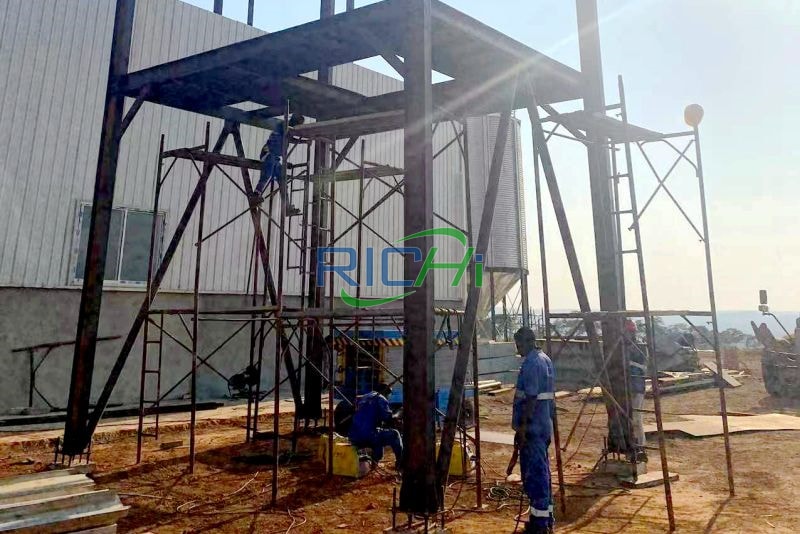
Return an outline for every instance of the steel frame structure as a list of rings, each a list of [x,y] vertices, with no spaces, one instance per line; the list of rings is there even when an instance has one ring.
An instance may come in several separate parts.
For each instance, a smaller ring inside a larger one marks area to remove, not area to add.
[[[619,104],[606,106],[606,111],[619,110],[621,121],[603,121],[579,111],[561,115],[548,107],[549,115],[542,122],[554,125],[548,130],[534,125],[535,183],[544,304],[545,330],[544,334],[547,351],[555,360],[583,326],[588,334],[597,366],[596,375],[590,382],[590,388],[601,387],[607,403],[614,403],[619,419],[608,424],[632,426],[632,409],[626,378],[623,398],[614,397],[606,367],[621,347],[621,359],[626,370],[629,350],[642,350],[637,344],[622,343],[618,337],[611,346],[591,334],[596,322],[615,322],[617,330],[622,331],[622,322],[628,318],[641,318],[645,324],[645,356],[648,357],[658,434],[658,445],[669,525],[671,530],[676,529],[662,419],[653,318],[669,316],[680,317],[713,347],[718,368],[722,367],[715,299],[704,182],[698,126],[689,131],[664,134],[635,127],[629,124],[622,76],[618,80]],[[592,311],[586,308],[578,312],[557,313],[550,310],[541,184],[541,172],[545,176],[568,258],[577,293],[581,301],[582,280],[550,157],[546,145],[554,135],[588,145],[601,145],[610,154],[613,201],[608,213],[616,219],[618,255],[636,254],[638,262],[638,278],[643,306],[643,310]],[[649,306],[640,229],[640,221],[647,208],[661,189],[668,196],[682,216],[704,244],[705,262],[708,290],[709,310],[652,310]],[[698,183],[698,196],[702,222],[700,231],[664,182],[681,162],[694,168]],[[638,207],[634,182],[633,145],[638,149],[658,183],[656,188],[642,208]],[[735,493],[724,384],[720,379],[718,384],[729,490],[731,497]],[[559,488],[562,506],[566,503],[561,455],[565,452],[580,422],[589,398],[588,394],[563,446],[560,442],[557,424],[555,434]],[[646,151],[647,144],[664,143],[675,152],[676,158],[665,174],[661,175]],[[713,339],[709,340],[692,322],[691,317],[706,317],[711,319]],[[566,336],[555,328],[552,319],[574,319],[574,326]],[[621,233],[623,226],[634,233],[635,248],[623,249]],[[629,199],[627,205],[621,197],[620,183],[627,179]],[[599,134],[598,140],[591,141],[581,132],[593,129]],[[672,140],[689,137],[689,141],[682,151]],[[553,335],[562,343],[556,354],[552,353]],[[616,452],[605,446],[599,462]],[[693,145],[695,149],[694,161],[686,154]],[[624,156],[622,164],[617,159],[620,145]],[[624,217],[630,217],[630,225],[623,225]],[[563,134],[558,132],[561,127],[568,132]]]
[[[290,307],[284,298],[283,273],[292,270],[300,272],[300,287],[305,288],[309,273],[310,227],[316,232],[325,232],[331,246],[355,231],[359,257],[363,251],[363,232],[368,230],[390,246],[395,246],[364,220],[392,196],[403,195],[402,169],[365,161],[366,140],[361,141],[360,162],[347,156],[356,142],[349,142],[338,152],[335,138],[325,142],[331,148],[330,161],[337,165],[346,161],[356,168],[344,171],[333,168],[311,176],[309,170],[312,157],[310,140],[287,142],[283,154],[284,161],[290,161],[283,172],[289,200],[295,201],[298,192],[302,199],[299,224],[293,224],[282,203],[276,210],[274,201],[280,189],[275,183],[262,204],[254,204],[206,234],[198,222],[198,234],[193,244],[197,248],[193,308],[165,308],[153,307],[158,288],[154,280],[156,270],[165,273],[171,256],[159,262],[156,247],[156,228],[152,227],[145,304],[139,315],[144,317],[137,445],[137,463],[141,461],[144,437],[159,438],[159,404],[186,380],[190,380],[191,415],[189,429],[189,470],[193,472],[196,423],[196,380],[198,367],[205,366],[226,382],[227,378],[208,361],[249,326],[250,366],[256,369],[259,379],[255,387],[250,386],[245,440],[257,439],[261,400],[273,394],[273,458],[279,458],[280,437],[291,437],[294,450],[300,417],[309,423],[305,405],[322,399],[303,398],[300,394],[301,371],[306,368],[306,376],[315,375],[327,386],[329,403],[326,417],[330,448],[333,444],[333,393],[336,389],[332,365],[334,358],[330,342],[321,345],[326,353],[328,366],[314,364],[304,350],[305,333],[316,339],[342,339],[379,365],[393,377],[392,383],[402,382],[402,376],[394,373],[377,360],[359,340],[358,328],[394,328],[402,335],[402,311],[355,312],[334,308],[333,275],[327,285],[330,290],[324,307],[317,309],[307,309],[310,295],[300,295],[299,306]],[[247,285],[252,306],[247,308],[207,309],[199,307],[202,245],[248,214],[252,217],[255,231]],[[209,150],[210,127],[207,123],[204,143],[199,146],[166,150],[162,134],[154,190],[153,211],[158,212],[161,188],[179,160],[190,161],[199,179],[209,180],[215,170],[246,199],[251,197],[252,185],[248,171],[260,169],[261,161],[245,158],[236,125],[227,125],[235,142],[237,157]],[[162,394],[161,375],[162,350],[165,337],[192,356],[192,368]],[[435,334],[437,345],[434,354],[443,347],[456,345],[463,312],[439,307],[433,311],[441,320]],[[238,327],[203,357],[198,352],[200,326],[202,322],[228,322]],[[280,386],[288,380],[291,384],[295,407],[295,429],[290,436],[280,436],[278,425],[280,418]],[[274,387],[265,393],[260,390],[266,341],[271,332],[276,339]],[[336,185],[344,181],[358,183],[358,211],[354,213],[336,199]],[[328,220],[309,222],[311,184],[322,191],[317,197],[328,204]],[[466,126],[451,122],[454,138],[434,154],[434,159],[457,143],[465,161]],[[365,210],[364,191],[374,183],[380,183],[388,190],[377,203]],[[277,286],[272,283],[270,255],[274,238],[279,241]],[[185,342],[165,326],[165,317],[176,317],[189,340]],[[352,224],[337,232],[334,226],[338,210],[344,210],[353,220]],[[147,377],[156,376],[155,398],[147,399]],[[158,345],[157,363],[154,368],[147,357],[151,345]],[[242,186],[236,182],[226,168],[238,168],[242,175]],[[167,249],[174,251],[183,235],[177,231]],[[291,163],[290,158],[298,146],[304,146],[299,162]],[[273,472],[273,504],[277,498],[277,465]],[[152,431],[144,426],[147,415],[155,415]],[[287,377],[280,379],[281,361],[287,366]],[[197,212],[202,222],[204,204],[202,197]],[[299,263],[292,265],[291,250],[297,254]],[[150,329],[156,329],[157,339],[150,339]],[[437,215],[439,220],[454,227],[453,223]],[[259,250],[266,250],[266,261],[262,260]],[[360,297],[362,288],[357,287],[355,296]],[[262,221],[269,228],[263,232]],[[291,232],[300,229],[300,236]]]
[[[579,137],[588,147],[602,311],[591,313],[538,112],[540,107],[552,115],[551,103],[582,99],[587,113],[605,113],[596,0],[577,0],[582,72],[575,71],[435,0],[388,0],[335,15],[333,0],[322,0],[320,20],[142,70],[127,72],[135,0],[117,0],[107,91],[71,382],[63,454],[78,455],[85,451],[142,326],[153,327],[151,303],[194,211],[204,214],[206,185],[213,169],[232,163],[221,152],[227,138],[232,136],[238,153],[232,162],[242,170],[242,189],[248,196],[253,190],[239,132],[240,123],[270,129],[278,115],[288,119],[289,107],[318,121],[295,128],[294,135],[314,143],[314,168],[310,175],[333,174],[330,187],[313,187],[307,248],[312,251],[334,239],[334,227],[327,236],[320,222],[330,220],[335,201],[336,169],[361,135],[404,129],[404,195],[415,202],[404,202],[404,235],[411,235],[432,228],[433,127],[441,122],[500,112],[501,116],[479,230],[469,234],[478,254],[486,254],[512,110],[527,109],[533,126],[535,150],[542,161],[580,303],[582,320],[599,357],[602,353],[593,320],[602,320],[606,347],[619,345],[619,317],[625,315],[621,265],[615,246],[616,232],[606,139],[600,127],[591,123]],[[268,221],[268,232],[261,228],[261,207],[249,207],[254,227],[252,308],[224,313],[240,313],[251,327],[251,362],[262,362],[266,329],[276,332],[273,431],[273,503],[277,497],[277,475],[281,363],[293,366],[292,349],[298,353],[298,368],[288,372],[298,406],[303,406],[296,372],[309,363],[318,370],[307,374],[305,403],[320,397],[325,374],[320,356],[324,349],[323,329],[358,328],[365,320],[399,322],[405,337],[403,367],[406,454],[399,510],[428,517],[440,511],[471,353],[477,388],[476,315],[480,290],[472,277],[468,291],[438,459],[435,454],[436,443],[433,374],[435,318],[432,282],[427,280],[405,300],[403,310],[356,311],[335,309],[331,282],[327,300],[318,281],[309,276],[306,297],[299,308],[288,307],[283,292],[286,246],[293,240],[286,235],[286,206],[281,205],[277,236],[279,257],[276,283],[269,258],[274,223]],[[223,129],[213,146],[208,133],[202,150],[191,152],[189,159],[202,162],[198,181],[158,269],[151,269],[146,298],[93,412],[88,412],[117,160],[122,135],[145,101],[224,119]],[[369,97],[331,85],[331,67],[379,55],[405,79],[402,91]],[[204,228],[199,224],[197,241],[193,308],[179,312],[191,316],[192,397],[195,393],[196,366],[208,362],[198,354],[198,329],[202,319],[231,320],[199,306],[199,284]],[[716,321],[705,209],[704,224],[712,318]],[[405,280],[416,280],[422,266],[407,254],[404,263]],[[254,437],[261,391],[255,391],[247,436]],[[233,105],[250,100],[263,108],[245,112]],[[450,81],[432,84],[433,70],[449,75]],[[414,242],[425,253],[433,245],[430,237]],[[343,152],[337,154],[335,139],[349,139]],[[333,358],[328,358],[327,381],[333,383]],[[123,117],[125,97],[135,99]],[[551,318],[545,282],[546,321]],[[301,75],[317,69],[317,81]],[[624,368],[624,359],[614,357],[612,365]],[[623,131],[642,130],[624,121]],[[333,395],[328,394],[328,412],[332,415]],[[653,313],[647,309],[640,313],[648,322]],[[364,210],[357,227],[363,231]],[[365,179],[364,164],[357,179]],[[257,273],[263,273],[260,292]]]

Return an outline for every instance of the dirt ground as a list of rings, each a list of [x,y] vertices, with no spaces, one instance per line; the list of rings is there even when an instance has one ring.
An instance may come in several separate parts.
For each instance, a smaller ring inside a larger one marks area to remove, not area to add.
[[[226,424],[208,424],[198,431],[195,474],[187,474],[187,447],[163,451],[155,441],[147,441],[142,464],[135,465],[135,435],[128,432],[99,436],[93,445],[94,477],[100,486],[115,490],[132,509],[119,525],[122,532],[252,532],[263,533],[380,532],[391,525],[392,490],[399,487],[389,463],[359,480],[327,477],[321,464],[310,457],[317,445],[313,438],[300,439],[297,455],[281,459],[277,507],[270,507],[271,485],[270,441],[244,445],[243,421],[234,419]],[[681,478],[671,486],[679,532],[796,532],[800,526],[800,432],[762,432],[731,435],[736,497],[728,497],[723,437],[700,439],[672,436],[667,437],[669,468]],[[663,487],[635,490],[622,489],[613,477],[590,473],[600,451],[606,423],[604,407],[590,402],[565,452],[566,514],[556,502],[557,532],[617,533],[668,531]],[[482,444],[483,509],[475,512],[476,486],[474,478],[451,481],[445,498],[450,532],[512,532],[521,502],[512,494],[503,501],[489,496],[491,486],[506,485],[504,473],[512,449],[508,445]],[[771,399],[765,392],[756,355],[740,359],[741,367],[752,371],[741,387],[727,390],[728,409],[735,412],[800,414],[800,401]],[[53,459],[50,447],[42,443],[0,446],[0,475],[42,470]],[[719,394],[714,388],[663,397],[665,420],[675,420],[678,414],[716,414],[719,409]],[[512,392],[496,397],[481,397],[481,423],[483,429],[509,432]],[[563,440],[569,434],[582,403],[578,400],[559,400],[559,424]],[[159,441],[189,440],[184,429],[165,431]],[[650,450],[650,470],[659,470],[658,450]],[[291,428],[291,419],[281,422],[286,431]]]

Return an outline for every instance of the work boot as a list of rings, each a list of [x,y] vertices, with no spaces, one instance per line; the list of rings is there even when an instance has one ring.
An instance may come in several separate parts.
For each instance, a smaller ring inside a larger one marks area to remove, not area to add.
[[[249,204],[251,208],[259,206],[263,203],[264,200],[260,193],[254,192],[248,196],[248,198]]]
[[[550,527],[539,524],[531,520],[529,520],[525,525],[523,532],[525,534],[548,534],[552,533],[552,529]]]

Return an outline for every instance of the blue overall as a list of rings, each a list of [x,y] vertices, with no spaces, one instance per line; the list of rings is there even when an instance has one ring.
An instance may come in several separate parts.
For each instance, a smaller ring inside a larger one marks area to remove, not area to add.
[[[548,449],[550,444],[552,432],[552,417],[554,409],[554,386],[555,374],[553,365],[548,356],[538,349],[534,349],[525,358],[519,373],[513,407],[512,424],[515,431],[524,426],[525,432],[520,447],[520,465],[524,490],[529,497],[531,508],[531,524],[538,528],[546,528],[553,525],[551,483]],[[526,413],[526,403],[529,411],[533,405],[533,413]]]
[[[280,121],[269,137],[261,152],[261,169],[260,178],[255,190],[259,195],[263,194],[267,186],[274,181],[280,185],[280,181],[282,176],[282,162],[283,144],[285,132],[285,126],[283,121]]]
[[[394,452],[397,462],[401,462],[403,451],[402,439],[399,432],[394,429],[378,428],[383,424],[392,421],[392,411],[387,399],[382,395],[374,391],[358,399],[349,436],[351,443],[357,447],[362,448],[368,447],[372,449],[372,461],[379,462],[383,457],[384,447],[390,446]]]

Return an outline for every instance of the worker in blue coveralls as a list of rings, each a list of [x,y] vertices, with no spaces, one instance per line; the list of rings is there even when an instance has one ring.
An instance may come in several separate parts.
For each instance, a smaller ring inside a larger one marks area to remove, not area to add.
[[[394,416],[388,401],[392,391],[390,386],[384,383],[380,383],[375,390],[363,396],[357,400],[355,413],[349,434],[349,438],[352,444],[359,448],[372,448],[372,464],[377,464],[383,457],[384,449],[387,445],[392,448],[396,461],[395,467],[399,470],[403,455],[403,443],[399,431],[393,428],[387,428],[394,422]]]
[[[273,182],[278,183],[282,201],[287,207],[287,215],[294,215],[299,213],[299,209],[289,205],[289,197],[286,185],[283,181],[283,169],[282,162],[283,148],[286,131],[286,126],[284,120],[279,120],[267,140],[260,153],[261,166],[260,179],[254,191],[252,201],[259,204],[267,187]],[[289,127],[294,127],[303,124],[305,120],[304,116],[297,114],[292,114],[289,120]],[[291,164],[286,163],[288,168],[292,168]]]
[[[516,433],[515,438],[519,447],[521,474],[524,490],[530,500],[530,517],[524,532],[529,533],[551,533],[554,525],[548,448],[551,440],[554,409],[554,389],[555,373],[551,359],[537,347],[534,333],[529,327],[522,327],[514,336],[518,353],[524,358],[518,377],[513,406],[512,426]]]

